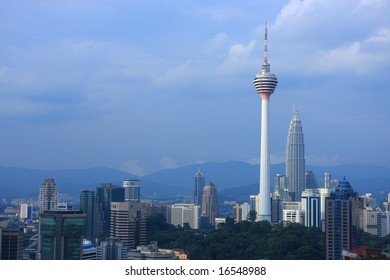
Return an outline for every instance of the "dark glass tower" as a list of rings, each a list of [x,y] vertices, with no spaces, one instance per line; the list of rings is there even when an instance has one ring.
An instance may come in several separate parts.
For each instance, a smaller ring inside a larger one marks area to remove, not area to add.
[[[194,195],[194,204],[201,207],[202,206],[203,194],[203,190],[205,186],[205,178],[203,174],[202,174],[199,169],[195,176]]]
[[[86,215],[81,212],[83,211],[47,211],[39,215],[39,228],[38,251],[37,258],[43,260],[82,260],[82,254],[84,231],[85,219]]]
[[[98,240],[102,238],[103,234],[103,216],[101,204],[97,204],[95,196],[95,192],[91,190],[82,190],[80,196],[80,210],[86,214],[85,233],[84,238],[91,241],[96,244]]]
[[[292,201],[300,201],[302,192],[305,186],[305,159],[304,144],[302,128],[301,121],[298,115],[298,111],[296,110],[290,123],[288,134],[286,152],[286,167],[287,185],[290,197]]]

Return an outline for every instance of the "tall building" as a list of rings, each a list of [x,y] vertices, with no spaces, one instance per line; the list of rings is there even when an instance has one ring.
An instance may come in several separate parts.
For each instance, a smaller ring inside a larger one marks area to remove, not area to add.
[[[318,188],[318,183],[316,178],[313,172],[314,171],[306,171],[305,174],[305,189],[314,189]]]
[[[276,76],[270,72],[270,65],[267,58],[267,26],[265,26],[265,35],[264,62],[261,67],[261,72],[257,74],[253,82],[257,92],[261,97],[262,101],[261,120],[261,136],[260,159],[260,191],[259,195],[260,199],[258,215],[259,213],[259,220],[266,220],[271,221],[270,181],[270,163],[268,143],[269,141],[269,133],[268,120],[269,114],[268,110],[270,97],[273,93],[278,82]]]
[[[318,189],[306,189],[306,190],[302,192],[301,199],[301,209],[303,213],[304,219],[304,225],[307,227],[316,227],[321,228],[322,224],[321,219],[321,206],[320,208],[321,200],[320,193]]]
[[[23,244],[24,232],[21,226],[9,224],[9,220],[6,218],[0,218],[0,260],[23,260]]]
[[[103,235],[108,238],[110,234],[110,224],[111,202],[124,202],[124,187],[115,186],[110,183],[104,183],[99,187],[97,188],[96,193],[96,203],[101,205],[103,213]]]
[[[95,196],[95,192],[91,190],[82,190],[80,194],[80,210],[87,215],[86,216],[85,229],[84,238],[96,244],[103,236],[103,213],[101,208],[101,204],[97,204]]]
[[[58,206],[58,190],[54,181],[54,179],[50,178],[45,178],[40,189],[39,196],[39,213],[43,213],[45,211],[56,211]]]
[[[136,248],[136,246],[146,244],[146,233],[147,215],[148,207],[146,203],[142,203],[133,201],[126,201],[124,202],[111,202],[111,207],[110,237],[118,237],[124,244],[126,246],[130,248]]]
[[[191,228],[196,229],[200,228],[199,227],[199,206],[192,204],[175,204],[171,206],[171,224],[175,225],[175,226],[179,225],[183,227],[185,225],[183,224],[188,224]]]
[[[83,243],[85,219],[86,215],[81,212],[83,211],[46,211],[40,214],[39,219],[39,233],[37,259],[46,260],[81,260],[83,255]]]
[[[21,204],[20,207],[20,218],[23,219],[27,219],[31,220],[33,215],[33,205],[31,204]]]
[[[290,194],[291,201],[300,201],[302,192],[305,186],[305,160],[304,145],[302,128],[301,123],[297,110],[295,110],[293,117],[290,123],[288,134],[286,150],[286,172],[288,189]]]
[[[97,260],[126,260],[127,256],[127,248],[120,239],[121,238],[115,237],[109,237],[111,238],[107,238],[103,241],[97,247]]]
[[[218,215],[218,204],[217,193],[217,189],[214,184],[211,181],[209,184],[204,187],[203,195],[202,208],[202,216],[207,216],[210,224],[213,225],[215,224],[215,219]]]
[[[359,215],[361,204],[357,192],[354,192],[349,182],[344,179],[340,181],[334,192],[331,192],[329,197],[325,198],[325,206],[326,218],[325,223],[326,245],[326,259],[336,260],[338,259],[342,259],[342,251],[345,250],[350,251],[358,247],[358,241]]]
[[[203,194],[203,190],[205,186],[205,178],[203,174],[202,174],[199,169],[195,176],[194,181],[195,181],[194,190],[194,204],[201,207],[202,206]]]
[[[378,209],[368,208],[364,208],[360,213],[360,221],[359,225],[362,230],[372,235],[375,235],[381,237],[382,235],[382,213],[378,207]]]
[[[127,179],[123,181],[124,195],[124,200],[127,201],[131,201],[140,202],[140,180],[131,180]]]

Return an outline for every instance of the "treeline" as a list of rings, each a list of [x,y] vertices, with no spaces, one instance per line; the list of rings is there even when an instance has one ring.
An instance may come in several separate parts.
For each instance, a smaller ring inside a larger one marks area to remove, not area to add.
[[[325,259],[325,235],[319,228],[307,228],[300,224],[293,223],[284,225],[280,224],[272,225],[267,221],[257,222],[242,221],[238,223],[234,223],[233,219],[227,218],[226,223],[221,225],[217,230],[206,231],[202,230],[193,230],[187,226],[181,227],[176,227],[166,223],[165,218],[161,215],[155,215],[148,218],[148,241],[157,240],[160,248],[178,248],[185,249],[189,254],[190,259],[220,260],[237,259],[243,260],[248,259],[295,260],[312,260]]]

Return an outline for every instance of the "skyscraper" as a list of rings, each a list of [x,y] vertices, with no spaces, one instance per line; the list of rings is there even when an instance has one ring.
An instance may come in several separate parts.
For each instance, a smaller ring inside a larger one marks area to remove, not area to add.
[[[54,181],[54,179],[50,178],[45,178],[40,189],[39,196],[39,213],[43,213],[45,211],[53,211],[57,210],[58,204],[58,190]]]
[[[200,172],[200,169],[199,169],[195,176],[194,196],[194,204],[201,207],[202,206],[203,194],[203,190],[205,186],[205,179],[204,175]]]
[[[270,184],[270,167],[268,143],[269,142],[268,125],[268,105],[270,96],[272,95],[278,82],[276,76],[270,72],[270,65],[267,59],[267,26],[265,26],[265,35],[264,62],[261,67],[261,72],[257,74],[253,82],[257,92],[261,97],[262,101],[261,120],[261,138],[260,161],[260,193],[259,220],[266,220],[271,221],[271,210],[270,191],[271,193]]]
[[[204,187],[203,195],[202,208],[202,216],[207,216],[211,225],[215,225],[215,219],[218,215],[218,206],[217,193],[217,189],[214,184],[211,181],[209,184]]]
[[[80,210],[87,215],[86,216],[85,227],[85,231],[84,238],[96,244],[97,240],[103,236],[103,214],[101,204],[96,203],[95,192],[91,190],[82,190],[80,194]]]
[[[126,246],[130,248],[136,248],[136,246],[146,244],[146,237],[147,215],[148,207],[146,203],[142,203],[133,201],[127,201],[125,202],[111,202],[111,207],[110,237],[118,237],[124,244]]]
[[[103,216],[103,233],[105,237],[108,237],[110,232],[110,224],[111,202],[124,202],[124,187],[114,186],[110,183],[104,183],[99,187],[97,188],[96,193],[96,202],[102,206]]]
[[[85,215],[80,211],[46,211],[39,215],[39,234],[37,259],[46,260],[82,260],[83,239],[84,233]]]
[[[286,168],[287,184],[290,195],[291,201],[300,201],[302,192],[305,186],[305,160],[304,147],[303,134],[302,130],[301,121],[298,115],[298,111],[295,109],[290,125],[288,133],[286,152]]]
[[[334,192],[331,192],[329,197],[325,198],[325,206],[326,218],[325,222],[326,244],[326,259],[342,259],[342,251],[345,250],[350,251],[358,247],[358,234],[360,203],[357,192],[354,192],[349,182],[344,179],[339,183]]]
[[[124,195],[125,201],[131,201],[140,202],[140,180],[131,180],[127,179],[123,181]]]
[[[302,192],[301,201],[301,208],[304,215],[304,225],[307,227],[316,227],[320,228],[322,224],[321,221],[321,210],[320,206],[321,200],[320,193],[318,189],[306,189],[306,190]]]

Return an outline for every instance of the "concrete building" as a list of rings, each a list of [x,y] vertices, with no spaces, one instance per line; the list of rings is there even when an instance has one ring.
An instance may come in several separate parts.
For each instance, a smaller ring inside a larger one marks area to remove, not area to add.
[[[137,246],[137,248],[135,249],[130,250],[127,254],[127,259],[130,260],[173,260],[175,255],[173,252],[169,251],[161,250],[162,251],[159,250],[157,245],[157,241],[152,241],[150,244]]]
[[[130,248],[136,248],[136,246],[146,244],[146,234],[147,204],[133,201],[128,201],[124,202],[111,202],[111,214],[110,233],[110,237],[118,237],[124,244],[126,246]]]
[[[31,220],[33,217],[33,205],[31,204],[20,204],[20,218],[22,219],[26,219]]]
[[[124,244],[120,239],[119,237],[109,237],[102,241],[97,247],[97,260],[126,260],[127,258],[127,248]]]
[[[304,219],[304,225],[307,227],[316,227],[320,228],[322,224],[321,219],[321,202],[320,193],[318,189],[307,189],[302,192],[301,199],[301,208],[303,213]]]
[[[218,206],[217,189],[215,185],[211,182],[209,184],[204,187],[203,196],[202,207],[201,212],[202,210],[202,216],[207,216],[209,219],[209,223],[212,225],[216,224],[215,223],[215,219],[218,215],[219,211],[218,210]]]
[[[375,235],[381,237],[382,235],[382,213],[380,209],[379,208],[375,209],[369,208],[363,208],[360,212],[360,229],[372,235]]]
[[[50,178],[46,178],[43,182],[39,192],[39,202],[38,200],[39,213],[43,213],[45,211],[54,211],[58,210],[58,190],[56,185],[54,179]]]
[[[267,45],[267,26],[265,26],[264,51],[264,62],[261,67],[261,72],[257,74],[253,82],[257,92],[261,98],[262,107],[261,112],[261,135],[260,158],[260,189],[259,193],[260,201],[259,209],[256,211],[259,216],[259,220],[264,220],[271,221],[271,206],[270,195],[271,191],[270,184],[270,160],[268,142],[269,144],[269,111],[268,113],[269,105],[269,100],[275,89],[278,82],[276,76],[270,72],[270,64],[268,63],[267,52],[268,54]]]
[[[188,224],[191,228],[196,229],[200,228],[199,227],[199,217],[200,207],[196,205],[192,204],[175,204],[171,206],[171,216],[170,223],[176,226],[180,225],[182,227],[186,224]]]

